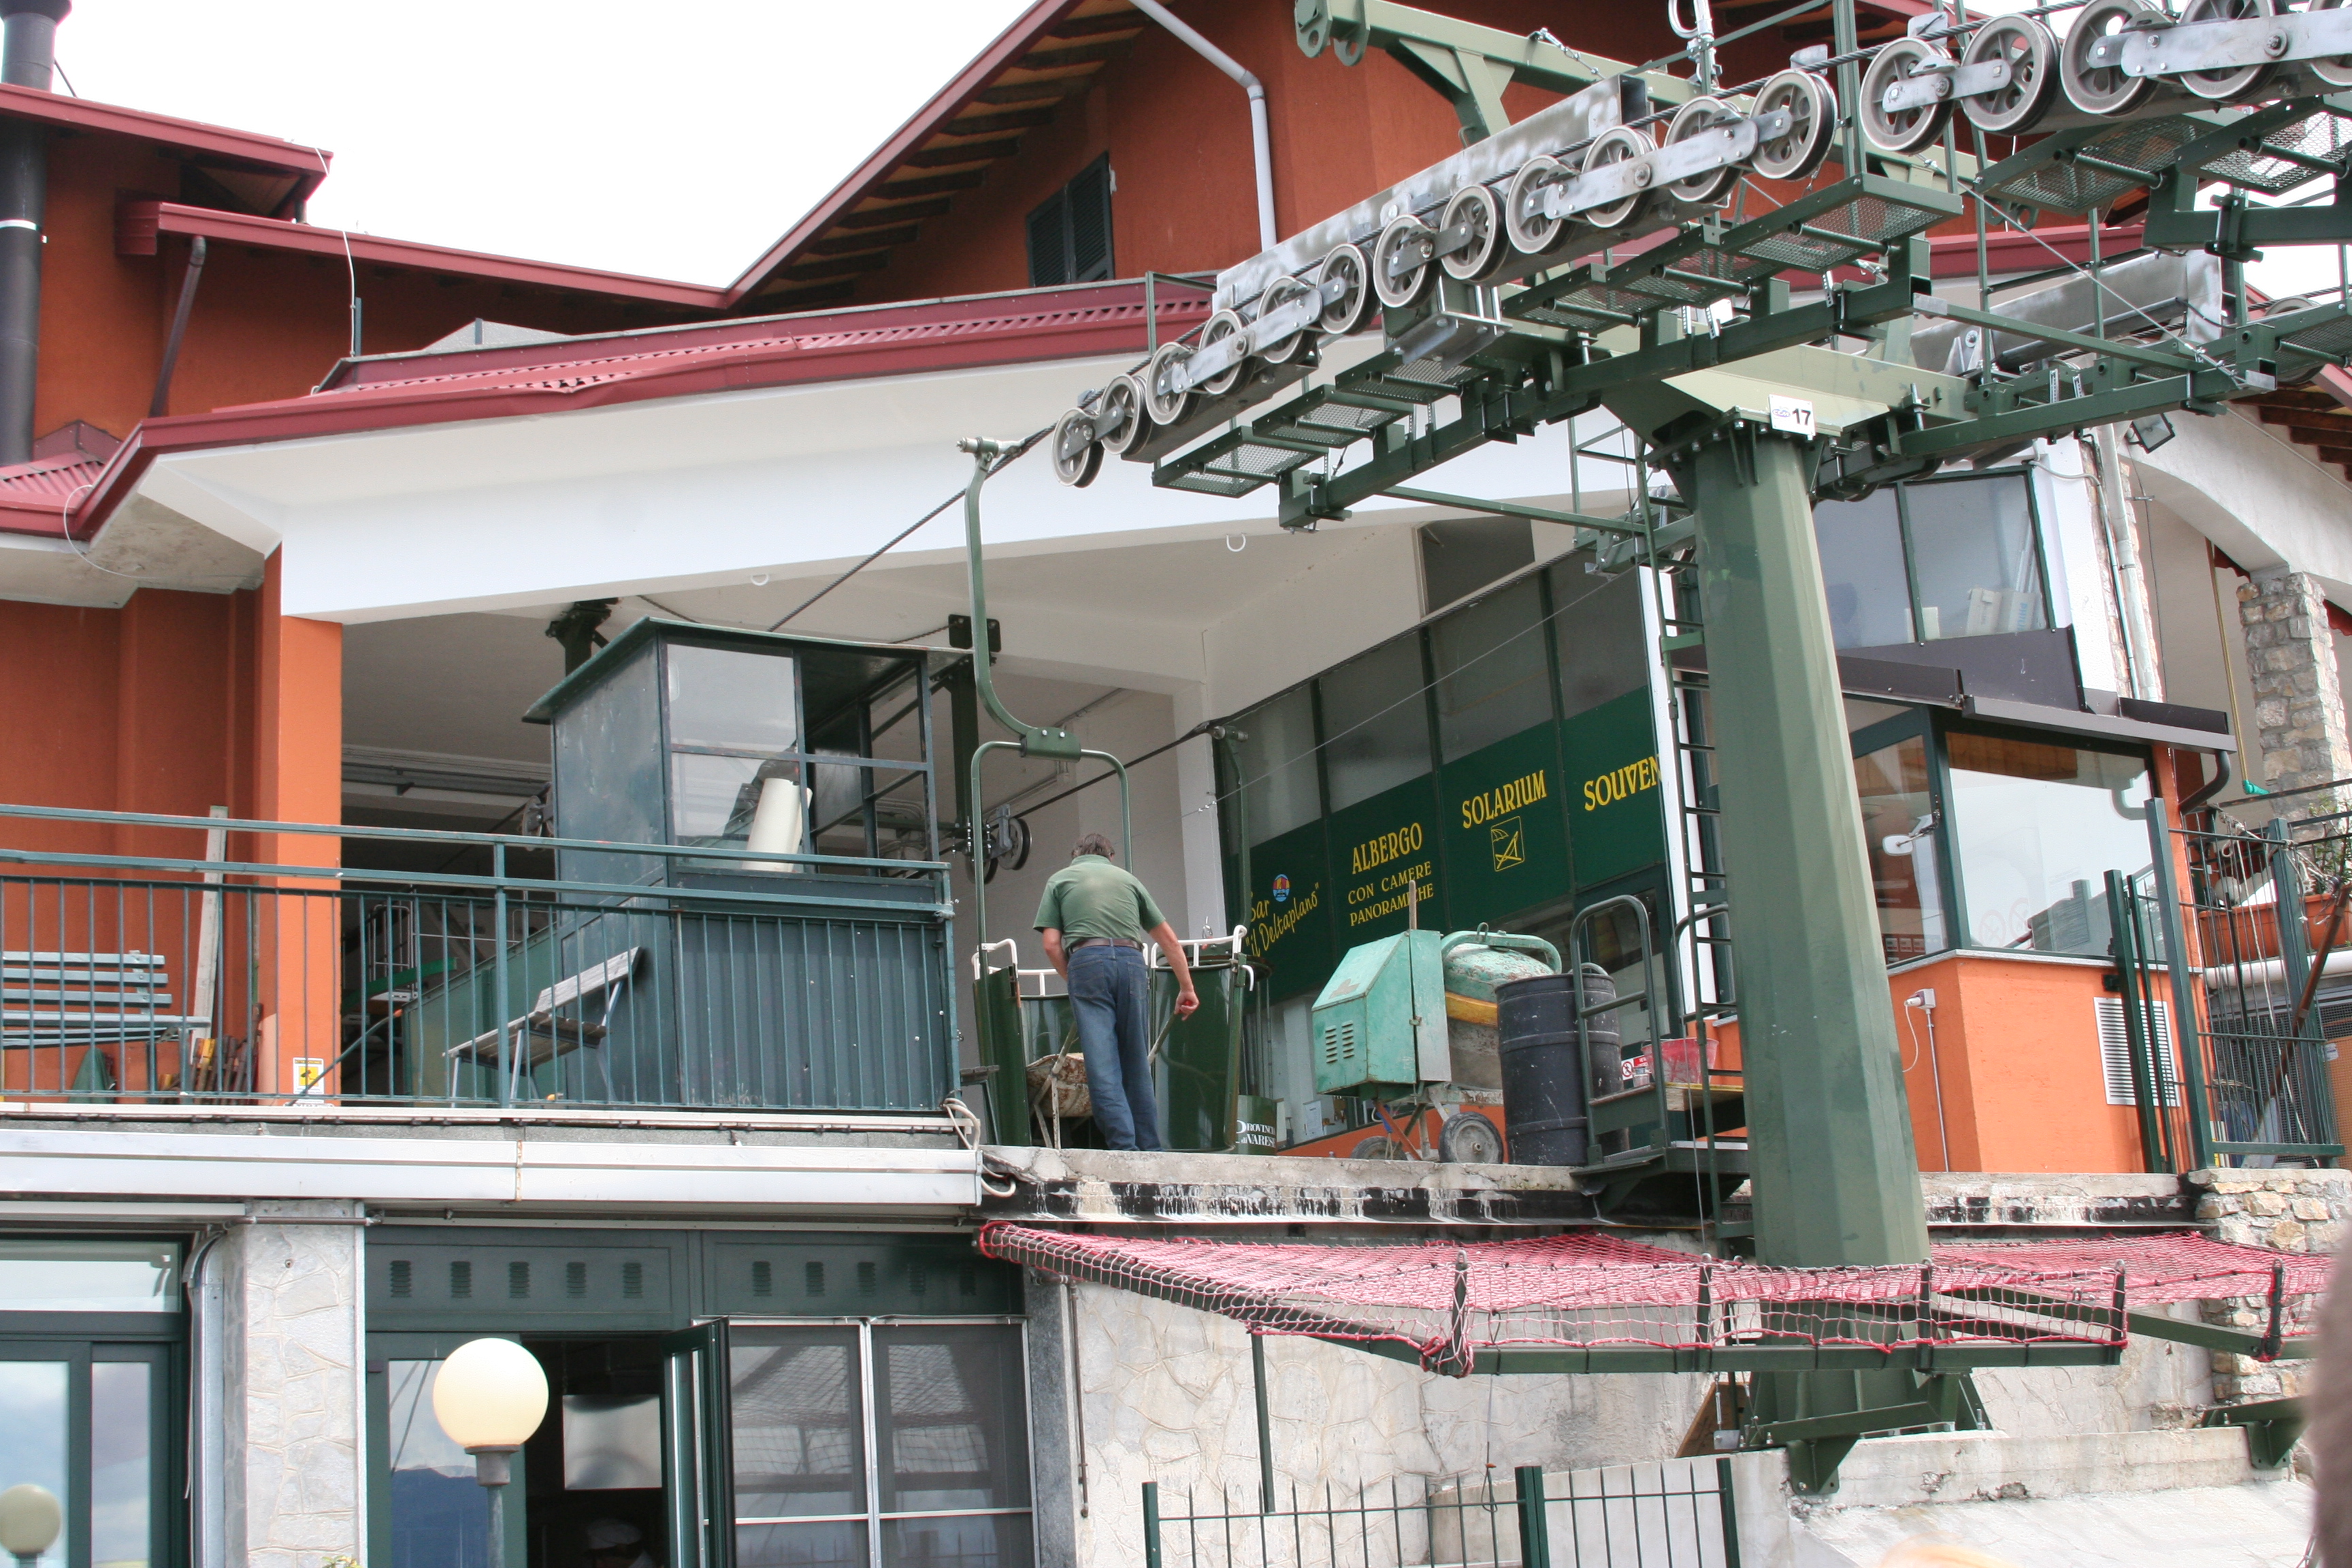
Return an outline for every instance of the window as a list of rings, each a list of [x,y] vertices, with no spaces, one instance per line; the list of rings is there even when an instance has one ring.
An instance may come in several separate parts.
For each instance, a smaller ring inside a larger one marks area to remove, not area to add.
[[[1892,965],[1943,950],[1948,944],[1937,851],[1939,836],[1930,775],[1927,735],[1922,731],[1856,757],[1854,767],[1885,963]]]
[[[1627,571],[1612,577],[1584,571],[1585,557],[1574,555],[1549,569],[1558,642],[1561,712],[1570,720],[1628,693],[1646,689],[1651,654],[1640,596],[1648,589],[1640,573]]]
[[[386,1362],[392,1568],[492,1568],[496,1562],[489,1546],[489,1510],[485,1490],[477,1483],[474,1458],[447,1438],[431,1407],[430,1389],[441,1363],[438,1359],[394,1359]]]
[[[1104,279],[1113,276],[1111,215],[1112,177],[1107,153],[1094,161],[1055,195],[1031,212],[1026,221],[1030,286],[1047,287]]]
[[[1432,645],[1437,670],[1438,722],[1442,759],[1448,763],[1551,720],[1552,708],[1538,583],[1530,577],[1451,613],[1431,626]]]
[[[735,1327],[729,1350],[738,1568],[866,1568],[877,1540],[882,1568],[1024,1568],[1033,1561],[1024,1360],[1017,1324],[901,1321],[823,1327]]]
[[[2103,879],[2109,869],[2136,873],[2150,867],[2150,849],[2146,819],[2149,795],[2145,758],[1956,730],[1946,736],[1949,807],[1970,943],[1988,948],[2105,956],[2110,937]]]
[[[1315,819],[1322,811],[1316,767],[1312,690],[1303,686],[1261,705],[1237,721],[1240,735],[1229,742],[1231,764],[1240,774],[1228,786],[1238,791],[1239,816],[1253,847]],[[1230,827],[1237,813],[1230,809],[1224,814]]]
[[[1419,636],[1408,634],[1324,675],[1319,680],[1331,808],[1336,812],[1432,771]]]
[[[1533,523],[1522,519],[1478,519],[1433,522],[1417,531],[1424,586],[1424,612],[1430,614],[1534,563]]]
[[[1841,648],[1863,648],[2044,629],[2051,625],[2042,584],[2041,550],[2030,485],[2022,474],[2009,472],[1895,485],[1857,502],[1822,502],[1815,508],[1815,529],[1834,645]]]

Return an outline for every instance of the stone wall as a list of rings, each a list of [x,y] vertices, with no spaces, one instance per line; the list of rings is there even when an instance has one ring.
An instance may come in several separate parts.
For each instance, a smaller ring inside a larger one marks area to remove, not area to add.
[[[358,1205],[338,1202],[261,1202],[253,1205],[257,1224],[230,1230],[212,1265],[222,1283],[224,1474],[220,1479],[226,1568],[324,1568],[331,1556],[361,1554],[361,1266],[362,1230],[355,1223],[271,1224],[272,1217],[332,1221],[355,1217]]]
[[[2255,700],[2253,721],[2260,756],[2247,770],[2251,781],[2283,789],[2322,784],[2352,775],[2352,734],[2348,736],[2338,666],[2323,590],[2317,578],[2281,569],[2258,573],[2239,589],[2240,610]]]
[[[1426,1375],[1411,1364],[1313,1340],[1276,1336],[1266,1339],[1272,1444],[1278,1498],[1320,1499],[1325,1486],[1349,1496],[1358,1485],[1399,1480],[1408,1499],[1423,1485],[1530,1463],[1560,1469],[1671,1456],[1696,1410],[1707,1380],[1697,1376],[1496,1376],[1460,1379]],[[1070,1556],[1040,1559],[1119,1568],[1143,1562],[1140,1484],[1160,1482],[1163,1512],[1180,1511],[1189,1490],[1206,1511],[1223,1491],[1243,1512],[1257,1509],[1260,1472],[1249,1334],[1232,1320],[1116,1289],[1080,1284],[1076,1293],[1087,1467],[1087,1515],[1074,1521],[1040,1517],[1040,1543],[1070,1540]],[[1059,1289],[1033,1280],[1033,1396],[1054,1412],[1037,1426],[1040,1514],[1075,1466],[1046,1449],[1045,1431],[1064,1432],[1067,1365],[1059,1334],[1035,1331]],[[1190,1561],[1181,1530],[1162,1535],[1170,1562]]]
[[[2216,1240],[2294,1253],[2335,1253],[2340,1251],[2352,1209],[2352,1171],[2338,1169],[2280,1169],[2273,1170],[2210,1170],[2192,1173],[2185,1179],[2199,1194],[2196,1217],[2213,1224]],[[2296,1362],[2262,1363],[2251,1357],[2215,1352],[2211,1356],[2216,1402],[2272,1398],[2301,1393],[2309,1363]],[[2268,1328],[2269,1303],[2254,1296],[2205,1303],[2205,1321],[2258,1333]],[[2289,1335],[2308,1332],[2318,1303],[2315,1298],[2292,1298],[2284,1328]]]

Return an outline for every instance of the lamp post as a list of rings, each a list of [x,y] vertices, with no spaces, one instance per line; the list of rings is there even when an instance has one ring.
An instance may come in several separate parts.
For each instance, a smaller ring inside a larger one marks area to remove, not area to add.
[[[19,1484],[0,1492],[0,1548],[12,1555],[19,1568],[32,1568],[58,1540],[63,1524],[62,1510],[57,1495],[36,1484]]]
[[[535,1357],[514,1341],[486,1338],[466,1342],[446,1358],[432,1387],[434,1415],[451,1441],[475,1457],[478,1483],[488,1490],[491,1563],[504,1562],[503,1489],[511,1479],[511,1457],[541,1426],[550,1399],[545,1374]]]

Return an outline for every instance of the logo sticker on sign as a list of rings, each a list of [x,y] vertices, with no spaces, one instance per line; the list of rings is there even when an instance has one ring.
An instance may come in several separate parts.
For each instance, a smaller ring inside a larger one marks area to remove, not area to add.
[[[1769,398],[1769,420],[1771,429],[1808,438],[1815,437],[1817,432],[1813,405],[1809,400],[1774,395]]]

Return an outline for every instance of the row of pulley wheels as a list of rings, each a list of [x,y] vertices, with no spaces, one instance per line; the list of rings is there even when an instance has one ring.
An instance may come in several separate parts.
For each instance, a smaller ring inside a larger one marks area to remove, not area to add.
[[[2101,40],[2129,32],[2178,24],[2260,19],[2282,14],[2278,0],[2190,0],[2177,20],[2147,0],[2094,0],[2081,10],[2063,42],[2037,16],[2000,16],[1977,28],[1958,63],[1964,68],[2000,60],[2011,68],[2007,84],[1982,92],[1890,111],[1884,104],[1885,89],[1911,79],[1949,71],[1952,56],[1933,40],[1907,37],[1886,44],[1872,59],[1862,82],[1860,119],[1864,134],[1872,144],[1892,153],[1912,153],[1931,145],[1943,135],[1957,102],[1974,128],[1988,134],[2015,136],[2034,129],[2062,100],[2083,114],[2102,118],[2125,117],[2143,108],[2167,81],[2199,98],[2222,103],[2257,95],[2279,68],[2269,63],[2186,73],[2168,79],[2127,76],[2116,64],[2094,64],[2089,57]],[[2317,80],[2331,88],[2352,88],[2352,56],[2302,62]],[[2315,0],[2313,9],[2333,9],[2347,0]]]
[[[1742,169],[1729,166],[1627,195],[1566,218],[1547,216],[1546,195],[1585,173],[1642,157],[1661,145],[1642,127],[1615,127],[1594,138],[1574,157],[1537,156],[1497,184],[1470,184],[1448,198],[1434,226],[1413,213],[1394,217],[1368,246],[1349,242],[1334,247],[1313,273],[1282,278],[1258,296],[1258,319],[1313,295],[1322,298],[1320,312],[1307,325],[1271,342],[1193,386],[1178,386],[1174,369],[1194,353],[1249,330],[1239,311],[1221,309],[1202,326],[1197,344],[1162,344],[1141,369],[1115,377],[1097,397],[1093,410],[1066,413],[1053,442],[1056,474],[1065,483],[1083,486],[1095,477],[1105,451],[1122,456],[1146,442],[1152,432],[1191,418],[1202,398],[1222,396],[1240,383],[1254,360],[1267,365],[1286,364],[1320,336],[1343,337],[1364,328],[1374,306],[1403,310],[1426,300],[1440,272],[1465,283],[1489,282],[1517,258],[1550,256],[1583,233],[1627,228],[1659,195],[1690,207],[1718,205],[1727,199]],[[1759,117],[1785,111],[1789,123],[1777,134],[1761,140],[1748,166],[1767,179],[1802,180],[1817,170],[1831,148],[1838,118],[1835,94],[1821,75],[1791,68],[1769,79],[1758,92],[1751,112]],[[1727,101],[1703,95],[1683,105],[1667,123],[1663,143],[1669,146],[1741,118]],[[1467,242],[1439,255],[1440,236],[1459,229]]]

